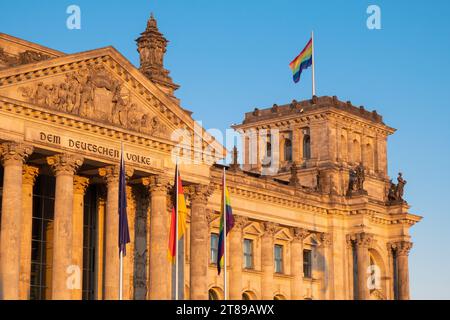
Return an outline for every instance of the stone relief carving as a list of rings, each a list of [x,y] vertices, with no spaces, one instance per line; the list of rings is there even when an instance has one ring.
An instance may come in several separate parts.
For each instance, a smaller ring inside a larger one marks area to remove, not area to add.
[[[64,80],[59,83],[49,83],[42,81],[35,86],[27,86],[19,87],[19,92],[27,101],[39,106],[77,115],[99,121],[123,127],[130,130],[136,131],[158,137],[169,138],[169,128],[156,116],[152,115],[138,106],[133,100],[128,89],[122,86],[120,82],[112,77],[104,67],[100,66],[95,66],[88,69],[84,69],[66,74]]]
[[[5,52],[3,48],[0,47],[0,70],[2,64],[8,67],[13,67],[25,64],[42,61],[50,59],[51,57],[45,54],[31,50],[27,50],[16,55],[11,55]]]

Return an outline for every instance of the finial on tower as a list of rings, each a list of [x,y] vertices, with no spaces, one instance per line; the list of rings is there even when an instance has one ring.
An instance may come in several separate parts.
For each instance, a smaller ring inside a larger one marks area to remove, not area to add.
[[[232,162],[230,166],[230,169],[234,171],[236,171],[240,169],[240,166],[238,162],[238,151],[236,145],[235,145],[232,152]]]
[[[164,56],[168,42],[158,29],[156,20],[152,12],[147,23],[146,29],[136,41],[138,47],[137,49],[140,55],[140,71],[148,78],[157,85],[165,92],[173,97],[173,92],[180,87],[174,83],[169,75],[169,71],[165,69],[163,64]]]

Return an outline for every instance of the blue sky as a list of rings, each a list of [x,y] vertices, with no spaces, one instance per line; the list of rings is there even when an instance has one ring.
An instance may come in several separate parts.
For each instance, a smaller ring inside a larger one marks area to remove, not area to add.
[[[336,95],[342,100],[376,110],[383,115],[386,123],[399,130],[389,139],[389,173],[394,177],[401,170],[407,180],[406,196],[411,206],[411,212],[424,216],[424,220],[412,229],[414,244],[410,257],[411,295],[417,299],[450,299],[450,211],[444,200],[449,196],[450,132],[449,126],[450,112],[450,34],[450,1],[382,1],[378,0],[266,1],[203,0],[125,1],[46,0],[42,1],[0,1],[0,31],[70,53],[112,45],[134,63],[139,63],[134,41],[144,29],[151,10],[155,13],[160,29],[170,42],[165,62],[175,82],[182,86],[176,93],[184,107],[194,111],[194,118],[202,121],[205,128],[218,128],[223,130],[233,123],[242,121],[244,112],[290,101],[311,98],[310,70],[306,71],[300,84],[293,84],[288,64],[308,41],[311,29],[315,32],[317,95]],[[82,30],[67,30],[66,25],[66,8],[72,4],[80,5],[82,15]],[[381,7],[382,30],[368,30],[366,26],[366,9],[371,3]]]

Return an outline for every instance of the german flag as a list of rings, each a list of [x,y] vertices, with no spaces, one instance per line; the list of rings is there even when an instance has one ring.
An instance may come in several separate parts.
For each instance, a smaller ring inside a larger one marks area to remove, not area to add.
[[[179,172],[178,165],[176,165],[175,176],[174,188],[173,199],[173,204],[171,218],[171,222],[169,239],[168,256],[170,262],[175,264],[176,252],[176,237],[179,240],[184,236],[186,229],[186,221],[187,211],[185,198],[183,190],[182,181]],[[177,232],[176,223],[178,220],[178,237],[175,236]]]

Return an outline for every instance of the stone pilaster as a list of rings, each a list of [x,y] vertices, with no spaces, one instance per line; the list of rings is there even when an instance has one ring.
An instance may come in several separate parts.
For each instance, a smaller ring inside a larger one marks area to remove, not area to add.
[[[2,203],[2,208],[0,244],[0,299],[7,300],[14,300],[19,299],[20,259],[20,244],[22,229],[22,198],[23,164],[34,149],[32,147],[24,144],[11,142],[0,144],[0,155],[2,164],[4,168]]]
[[[355,289],[354,278],[354,263],[353,248],[353,244],[352,235],[348,234],[347,236],[346,234],[346,253],[347,269],[346,267],[347,272],[346,273],[347,279],[346,284],[347,282],[347,295],[346,295],[348,300],[352,300],[356,299],[355,292],[354,287]]]
[[[33,166],[25,165],[23,166],[22,189],[22,223],[20,261],[20,276],[19,295],[21,300],[28,300],[30,297],[30,285],[31,263],[32,224],[33,208],[33,187],[37,176],[39,172],[39,168]]]
[[[208,265],[208,246],[209,232],[206,205],[207,207],[208,198],[212,193],[210,186],[204,185],[192,185],[187,190],[190,199],[191,205],[190,238],[190,300],[208,300],[208,294],[207,271]]]
[[[127,246],[126,255],[124,258],[123,297],[124,300],[133,300],[134,292],[133,288],[134,278],[134,263],[135,231],[136,201],[134,191],[131,185],[126,185],[127,205],[127,217],[128,221],[129,231],[131,242]]]
[[[357,282],[358,294],[357,298],[360,300],[365,300],[369,299],[369,289],[367,285],[367,271],[370,263],[369,252],[369,248],[373,241],[373,235],[363,232],[362,233],[353,234],[352,241],[353,239],[355,243],[357,256]]]
[[[169,186],[169,182],[167,178],[160,176],[156,176],[143,179],[143,184],[149,188],[151,202],[150,207],[150,239],[149,282],[149,299],[154,300],[159,300],[170,299],[171,295],[170,284],[169,262],[167,256],[169,233],[169,216],[167,213],[167,194]]]
[[[323,291],[325,295],[325,299],[329,300],[333,300],[335,292],[334,291],[334,275],[333,254],[332,249],[333,241],[331,233],[320,233],[321,248],[323,255],[324,260],[323,263],[323,281],[322,283],[323,287]]]
[[[396,254],[395,257],[397,259],[398,277],[397,281],[398,295],[399,300],[410,300],[409,285],[409,269],[408,258],[409,252],[412,247],[412,243],[408,241],[399,241],[392,243],[392,247]]]
[[[268,222],[263,222],[263,228],[264,232],[262,237],[261,246],[262,253],[261,266],[261,270],[263,274],[261,284],[261,296],[262,300],[273,300],[274,294],[273,282],[274,270],[274,237],[277,230],[278,225],[276,223]]]
[[[89,185],[89,179],[85,177],[79,176],[74,176],[74,180],[73,213],[73,221],[72,219],[73,226],[72,231],[73,229],[72,260],[74,265],[78,267],[80,271],[80,276],[78,285],[74,288],[73,292],[72,300],[82,300],[82,282],[83,272],[82,274],[83,266],[83,235],[84,227],[83,229],[84,221],[84,197],[86,190]]]
[[[229,281],[229,300],[240,300],[242,297],[242,278],[243,256],[243,229],[248,223],[248,218],[246,217],[234,215],[234,219],[235,223],[233,228],[230,232],[229,239],[230,246],[229,247],[229,252],[230,272],[228,273]]]
[[[301,228],[293,228],[292,231],[293,236],[293,240],[291,244],[291,273],[293,277],[291,281],[291,296],[292,300],[304,300],[304,289],[303,280],[304,276],[303,263],[303,242],[306,237],[311,233],[305,229]]]
[[[57,300],[68,300],[72,299],[72,290],[81,285],[80,279],[82,270],[77,274],[77,270],[71,270],[73,263],[72,259],[73,249],[73,225],[72,221],[73,215],[74,187],[74,175],[83,162],[83,160],[80,156],[71,154],[58,154],[47,158],[47,163],[52,169],[56,177],[55,192],[54,217],[53,252],[52,281],[52,299]]]
[[[119,251],[118,244],[119,222],[118,208],[119,186],[119,173],[120,171],[118,166],[109,166],[104,168],[99,168],[99,175],[105,179],[107,184],[107,195],[105,215],[105,236],[104,245],[105,249],[104,276],[104,289],[103,300],[119,300]],[[129,178],[133,174],[132,170],[127,170],[126,174]]]

